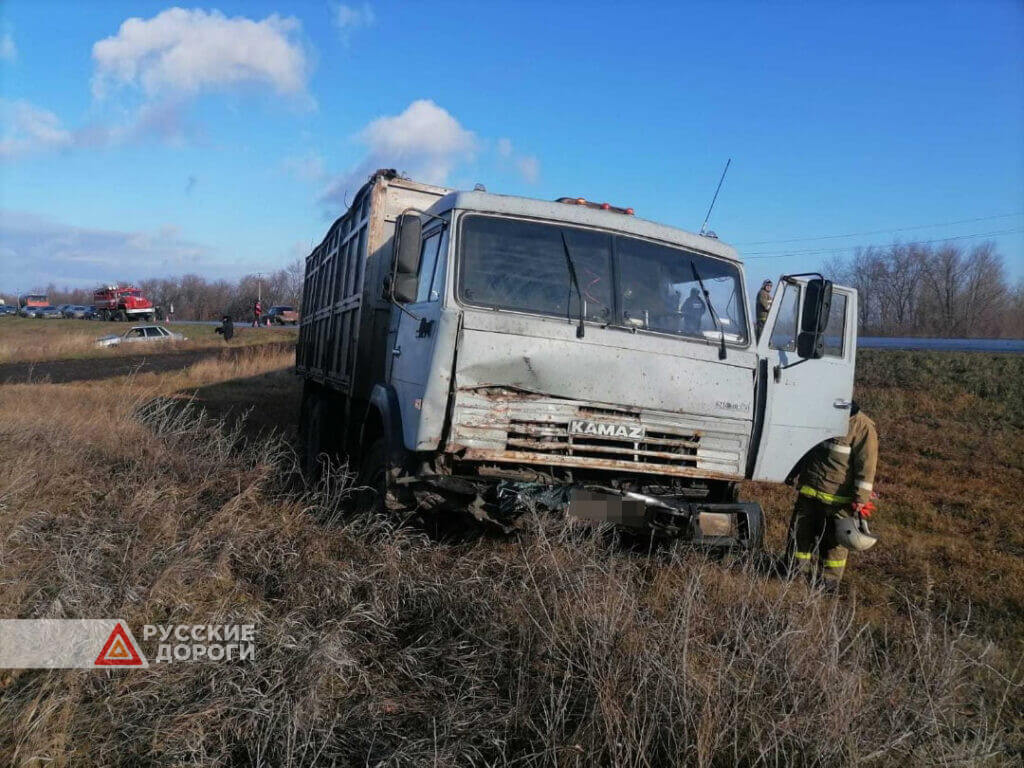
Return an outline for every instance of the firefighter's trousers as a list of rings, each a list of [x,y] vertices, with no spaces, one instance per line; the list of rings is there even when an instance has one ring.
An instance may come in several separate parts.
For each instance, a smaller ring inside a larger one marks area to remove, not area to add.
[[[830,505],[820,500],[801,495],[796,502],[789,529],[788,556],[790,573],[806,575],[813,584],[820,578],[834,585],[839,583],[843,574],[848,554],[847,548],[836,544],[833,521],[838,510]]]

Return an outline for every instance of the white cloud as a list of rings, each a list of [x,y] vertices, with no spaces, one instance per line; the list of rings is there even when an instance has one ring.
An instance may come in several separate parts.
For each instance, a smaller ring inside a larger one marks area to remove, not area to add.
[[[105,280],[142,278],[204,269],[210,266],[211,248],[183,238],[177,227],[168,225],[151,232],[132,232],[78,227],[26,212],[2,210],[0,216],[0,260],[3,265],[0,280],[4,285],[21,289],[34,289],[52,282],[69,286],[88,287]]]
[[[189,10],[171,7],[150,19],[130,18],[123,22],[117,35],[95,42],[92,53],[95,64],[93,94],[100,98],[115,86],[137,87],[150,97],[172,94],[192,94],[244,84],[270,85],[280,95],[305,96],[310,64],[297,38],[301,25],[295,17],[283,18],[275,14],[259,21],[243,17],[228,18],[219,11]]]
[[[356,136],[367,148],[367,154],[356,167],[334,180],[322,196],[321,201],[342,205],[354,193],[375,168],[392,167],[418,180],[429,183],[444,184],[454,167],[473,158],[478,142],[474,133],[465,129],[451,114],[430,100],[418,100],[410,104],[401,114],[374,119]]]
[[[410,170],[415,170],[418,176],[429,182],[443,183],[455,162],[472,156],[476,146],[476,135],[462,127],[453,116],[430,100],[416,100],[399,115],[379,118],[373,121],[360,133],[360,137],[374,155],[393,158],[399,164],[411,164]]]
[[[17,49],[13,37],[10,32],[5,32],[0,38],[0,60],[11,62],[15,61],[17,57]]]
[[[502,158],[510,158],[513,152],[513,145],[510,139],[506,138],[499,138],[496,145],[498,153]]]
[[[61,149],[70,145],[74,139],[70,131],[64,128],[56,114],[23,100],[14,100],[0,99],[0,125],[2,129],[0,136],[0,158],[10,158],[50,150]]]
[[[333,23],[338,30],[343,41],[348,42],[352,32],[358,29],[372,26],[376,20],[375,14],[369,3],[364,3],[360,6],[341,4],[333,5],[332,10]]]
[[[227,18],[222,12],[171,8],[149,19],[131,18],[122,23],[117,35],[95,42],[92,53],[95,65],[92,84],[94,95],[102,96],[115,88],[127,87],[140,90],[144,98],[132,108],[114,104],[116,115],[73,129],[65,128],[56,114],[26,101],[0,100],[0,159],[60,149],[100,148],[153,139],[180,145],[197,134],[195,127],[187,124],[186,117],[190,99],[201,92],[244,85],[269,87],[276,92],[313,105],[307,90],[309,63],[298,38],[301,25],[297,19],[272,15],[260,21],[239,17]],[[0,58],[12,58],[16,53],[10,33],[0,36]]]

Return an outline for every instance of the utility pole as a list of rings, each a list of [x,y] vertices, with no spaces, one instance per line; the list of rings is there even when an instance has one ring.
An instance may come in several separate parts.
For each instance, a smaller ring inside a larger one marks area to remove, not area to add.
[[[263,272],[257,273],[258,283],[258,299],[260,302],[262,297],[261,293]]]

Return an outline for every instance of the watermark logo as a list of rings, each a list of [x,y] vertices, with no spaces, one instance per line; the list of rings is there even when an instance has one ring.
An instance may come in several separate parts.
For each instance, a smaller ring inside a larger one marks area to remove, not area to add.
[[[124,621],[119,619],[84,620],[21,620],[0,620],[0,668],[25,669],[35,668],[56,669],[126,669],[149,668],[151,659],[156,663],[193,662],[250,661],[255,658],[255,624],[181,624],[145,625],[142,630],[142,638],[149,657]]]
[[[124,627],[120,620],[112,631],[94,663],[97,666],[148,666]]]
[[[255,659],[255,625],[179,624],[162,625],[145,625],[143,629],[143,640],[158,640],[155,662],[243,661]]]
[[[147,668],[150,664],[127,624],[121,619],[74,620],[54,619],[0,620],[0,668],[37,669],[90,669]]]

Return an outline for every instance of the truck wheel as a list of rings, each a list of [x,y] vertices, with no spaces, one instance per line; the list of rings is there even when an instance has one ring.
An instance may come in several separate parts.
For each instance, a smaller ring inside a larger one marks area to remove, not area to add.
[[[357,497],[357,505],[360,510],[371,511],[389,515],[393,511],[399,510],[400,506],[391,483],[391,465],[388,459],[387,442],[382,436],[373,441],[363,455],[358,476],[357,485],[359,489]]]
[[[318,482],[321,476],[321,457],[324,452],[324,414],[326,409],[324,399],[320,394],[314,391],[304,393],[301,409],[300,430],[301,459],[302,471],[308,482],[314,484]]]
[[[120,323],[128,320],[125,310],[118,310],[116,318]]]

